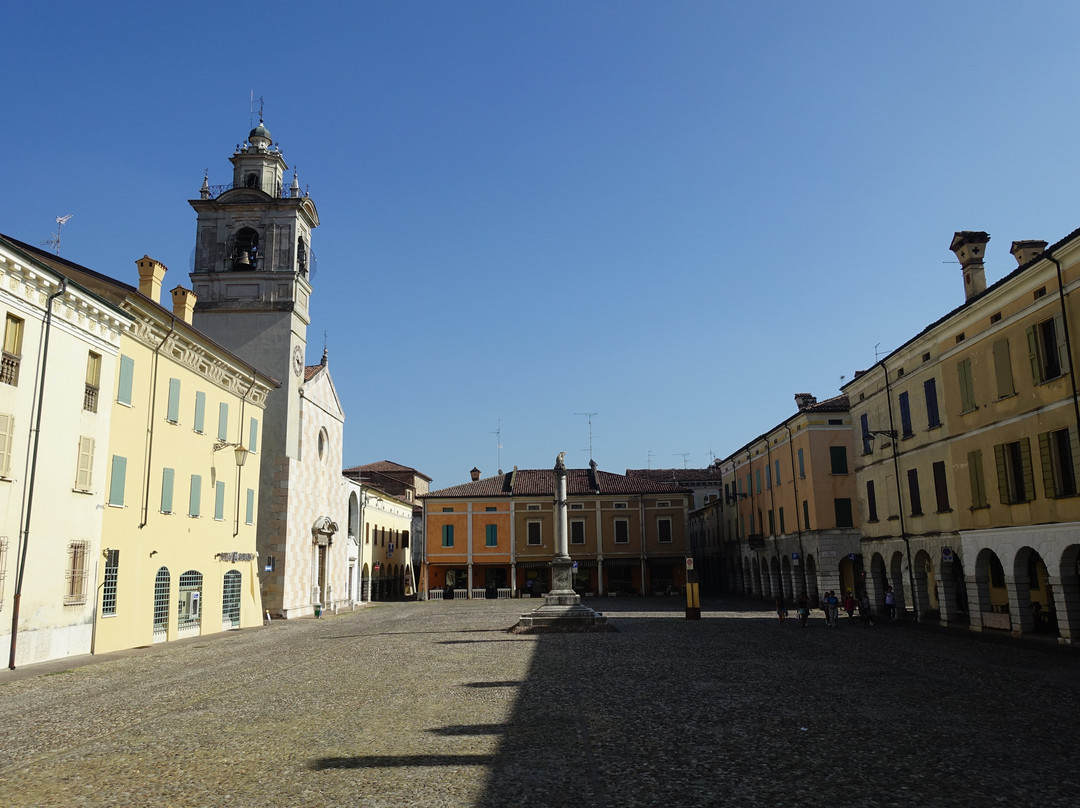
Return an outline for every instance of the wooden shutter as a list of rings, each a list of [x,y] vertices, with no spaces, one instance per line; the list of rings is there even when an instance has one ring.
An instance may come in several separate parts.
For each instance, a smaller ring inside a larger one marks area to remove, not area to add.
[[[1043,381],[1042,370],[1038,354],[1038,346],[1036,328],[1033,326],[1026,329],[1026,333],[1029,351],[1029,358],[1031,369],[1033,383],[1038,384]]]
[[[77,468],[76,489],[83,491],[92,491],[92,473],[94,450],[94,438],[82,435],[79,439]]]
[[[258,440],[259,422],[255,417],[250,418],[249,435],[249,443],[247,448],[249,452],[256,452]]]
[[[199,516],[201,507],[201,475],[191,475],[190,481],[189,498],[189,516]]]
[[[1057,496],[1053,465],[1051,438],[1051,433],[1045,432],[1038,435],[1045,496],[1048,498],[1053,498]]]
[[[1035,499],[1035,493],[1033,472],[1029,438],[1025,437],[1020,440],[1020,445],[1022,461],[1022,468],[1024,488],[1026,501],[1030,501]]]
[[[1002,504],[1011,504],[1009,490],[1007,468],[1005,456],[1006,449],[1005,444],[998,444],[994,446],[995,454],[995,460],[999,493],[999,499]]]
[[[12,447],[13,443],[14,421],[14,415],[0,413],[0,475],[5,477],[9,475]]]
[[[119,365],[119,377],[117,387],[117,402],[128,406],[132,405],[133,376],[134,372],[134,360],[130,357],[121,354]]]
[[[116,506],[124,506],[124,500],[126,477],[126,458],[115,455],[112,458],[109,497],[109,504]]]
[[[160,510],[164,513],[169,514],[173,512],[173,492],[175,471],[171,468],[163,468],[162,473],[162,485]]]
[[[254,509],[255,493],[254,489],[247,489],[246,506],[246,516],[245,520],[246,524],[253,524],[254,520]]]
[[[220,480],[216,482],[215,491],[215,504],[214,519],[219,520],[224,519],[225,489],[225,482]]]
[[[206,394],[200,391],[196,393],[195,404],[194,421],[193,428],[195,432],[202,433],[205,431],[205,414]]]
[[[228,440],[228,403],[224,402],[220,402],[219,408],[218,439],[224,441]]]
[[[166,420],[172,423],[177,423],[179,420],[180,379],[170,378],[169,381],[168,400]]]

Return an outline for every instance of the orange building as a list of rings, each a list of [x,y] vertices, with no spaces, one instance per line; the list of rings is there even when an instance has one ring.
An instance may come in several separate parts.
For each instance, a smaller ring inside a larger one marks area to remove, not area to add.
[[[472,482],[432,492],[422,497],[425,504],[425,539],[421,591],[433,598],[538,595],[548,590],[550,566],[555,550],[555,475],[553,470],[515,470],[482,480],[474,468]],[[575,564],[574,589],[584,595],[623,594],[663,594],[681,591],[685,582],[686,528],[693,492],[672,483],[600,471],[593,461],[587,469],[568,469],[568,547]]]

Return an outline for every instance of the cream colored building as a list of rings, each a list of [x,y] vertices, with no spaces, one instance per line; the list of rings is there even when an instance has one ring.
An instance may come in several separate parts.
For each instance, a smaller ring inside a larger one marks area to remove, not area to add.
[[[13,667],[92,651],[95,610],[94,588],[98,570],[103,565],[101,493],[107,483],[111,401],[122,335],[133,319],[118,307],[73,281],[67,273],[40,260],[37,250],[0,236],[0,315],[4,337],[0,387],[0,643]]]
[[[724,589],[772,599],[782,595],[790,603],[804,592],[814,604],[826,590],[858,593],[862,588],[862,558],[860,554],[851,418],[847,396],[839,396],[819,402],[812,394],[796,394],[796,413],[717,462],[724,482],[721,502],[708,504],[690,516],[695,531],[709,543],[720,537],[720,579]]]
[[[262,452],[262,415],[267,395],[277,383],[207,338],[190,324],[194,296],[181,286],[173,289],[171,311],[158,303],[166,268],[146,255],[138,261],[138,289],[70,262],[37,251],[34,256],[122,309],[134,322],[123,336],[109,382],[110,398],[100,404],[112,422],[107,446],[100,447],[107,463],[91,494],[102,512],[101,562],[97,566],[98,607],[93,650],[102,652],[261,624],[262,607],[256,582],[259,562],[255,541],[260,485],[258,459]]]
[[[965,301],[846,385],[861,449],[856,465],[862,512],[864,553],[869,557],[868,582],[878,605],[891,585],[900,606],[921,619],[1017,633],[1047,633],[1069,641],[1080,632],[1080,493],[1078,486],[1080,415],[1075,367],[1080,306],[1076,299],[1080,276],[1080,230],[1047,248],[1045,241],[1015,241],[1011,248],[1018,265],[994,284],[986,286],[984,257],[989,235],[979,231],[956,232],[950,247],[960,261]]]

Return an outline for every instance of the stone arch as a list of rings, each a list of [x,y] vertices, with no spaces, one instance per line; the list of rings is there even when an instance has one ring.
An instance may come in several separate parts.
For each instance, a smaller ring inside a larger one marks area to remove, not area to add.
[[[948,623],[956,623],[965,624],[969,622],[968,596],[963,561],[959,554],[953,553],[947,555],[943,553],[940,569],[940,583],[942,588],[941,615]]]
[[[1010,606],[1004,569],[996,553],[988,548],[984,548],[977,554],[975,566],[976,590],[978,601],[976,608],[980,614],[982,626],[992,628],[1011,628]]]
[[[366,561],[363,565],[361,575],[361,601],[366,602],[370,602],[372,598],[371,595],[371,578],[369,565]]]
[[[756,596],[762,596],[762,581],[759,562],[756,556],[751,560],[751,571],[752,569],[751,579],[753,586],[753,594]]]
[[[154,587],[153,610],[153,643],[167,641],[169,629],[172,599],[171,594],[171,576],[168,568],[163,566],[156,572]]]
[[[234,269],[255,269],[258,263],[260,248],[259,244],[260,240],[259,234],[255,229],[248,227],[243,227],[235,234],[232,249],[230,253]]]
[[[1014,559],[1013,574],[1018,622],[1023,633],[1040,633],[1058,636],[1056,607],[1048,570],[1044,561],[1038,552],[1029,546],[1025,546],[1018,551]]]
[[[359,515],[358,498],[356,492],[351,492],[349,497],[348,506],[348,518],[347,529],[349,538],[355,543],[359,544]]]
[[[913,572],[915,585],[914,604],[919,616],[937,619],[940,614],[940,610],[937,586],[937,578],[933,562],[928,552],[920,549],[916,554]]]
[[[1062,553],[1058,575],[1059,630],[1062,636],[1073,638],[1080,637],[1080,544],[1074,544],[1067,547]]]
[[[789,603],[793,602],[795,595],[791,563],[789,558],[785,555],[782,559],[781,564],[781,572],[784,596]]]
[[[749,595],[753,594],[754,578],[751,568],[751,563],[750,559],[744,557],[743,562],[743,575],[741,591],[744,595]]]
[[[775,556],[770,559],[769,567],[770,575],[770,596],[773,598],[782,596],[783,592],[782,586],[780,564],[778,559]]]
[[[871,556],[870,573],[866,583],[871,603],[872,612],[879,612],[883,609],[885,592],[888,585],[888,577],[883,556],[878,551]]]
[[[891,586],[894,594],[897,616],[903,615],[907,608],[905,596],[903,568],[904,558],[903,553],[898,550],[893,553],[889,567],[888,586]]]

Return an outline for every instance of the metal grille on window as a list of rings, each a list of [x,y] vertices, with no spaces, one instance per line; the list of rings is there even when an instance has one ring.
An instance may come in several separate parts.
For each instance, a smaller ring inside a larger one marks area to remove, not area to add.
[[[154,643],[167,641],[170,609],[170,591],[171,577],[167,568],[163,567],[158,570],[155,580],[154,591],[153,638]]]
[[[196,571],[191,570],[184,572],[179,578],[178,626],[177,636],[181,637],[199,634],[201,623],[202,574]]]
[[[240,605],[242,576],[238,570],[229,570],[224,577],[222,613],[222,628],[226,630],[239,627],[240,623]]]
[[[89,547],[89,542],[81,540],[69,543],[64,602],[64,605],[77,605],[86,603],[87,557]]]
[[[104,579],[102,587],[102,616],[112,616],[116,615],[117,596],[118,562],[119,551],[114,549],[107,549],[106,556]]]

